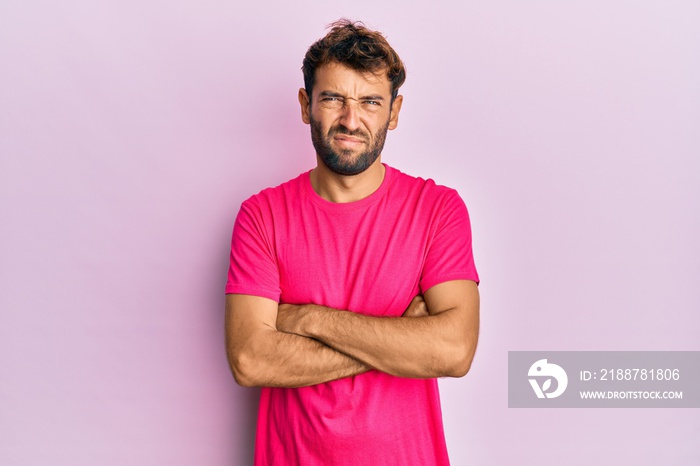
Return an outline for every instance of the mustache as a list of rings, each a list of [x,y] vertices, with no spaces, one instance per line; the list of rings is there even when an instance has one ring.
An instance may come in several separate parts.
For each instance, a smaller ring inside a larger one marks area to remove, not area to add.
[[[359,137],[365,140],[369,139],[367,134],[360,130],[351,131],[347,128],[342,125],[338,125],[330,130],[329,135],[330,136],[337,134],[341,134],[354,137]]]

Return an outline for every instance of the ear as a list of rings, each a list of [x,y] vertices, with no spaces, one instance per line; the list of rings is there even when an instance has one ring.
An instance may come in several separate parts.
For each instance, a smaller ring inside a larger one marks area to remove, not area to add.
[[[392,104],[389,122],[388,129],[391,130],[395,129],[398,125],[399,114],[402,106],[403,99],[403,95],[398,95],[394,100]]]
[[[298,99],[300,104],[302,121],[306,124],[310,124],[310,100],[304,88],[299,88]]]

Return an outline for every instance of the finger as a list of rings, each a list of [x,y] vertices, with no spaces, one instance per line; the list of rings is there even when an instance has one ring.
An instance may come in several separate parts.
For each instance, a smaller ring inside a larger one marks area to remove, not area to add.
[[[415,296],[403,314],[403,316],[408,317],[416,317],[421,316],[428,315],[427,308],[424,301],[423,297],[420,295]]]

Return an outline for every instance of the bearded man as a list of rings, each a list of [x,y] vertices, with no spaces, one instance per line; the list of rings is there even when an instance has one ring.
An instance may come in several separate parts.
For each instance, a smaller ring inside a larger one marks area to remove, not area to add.
[[[449,465],[436,377],[462,377],[469,371],[477,344],[479,320],[478,276],[472,254],[470,223],[465,204],[455,190],[407,174],[380,162],[387,131],[396,129],[404,96],[397,94],[406,77],[403,62],[380,33],[343,19],[309,48],[303,61],[304,88],[298,90],[302,121],[309,125],[317,159],[316,167],[277,187],[266,189],[243,202],[233,229],[230,266],[226,288],[226,341],[229,360],[236,381],[243,386],[262,386],[255,449],[255,465]]]

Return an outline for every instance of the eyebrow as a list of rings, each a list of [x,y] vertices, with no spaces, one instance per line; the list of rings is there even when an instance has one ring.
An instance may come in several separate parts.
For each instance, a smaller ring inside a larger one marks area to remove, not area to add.
[[[330,91],[322,91],[319,93],[319,97],[334,97],[347,98],[347,97],[339,93],[334,92]],[[382,101],[385,99],[380,95],[370,95],[366,96],[363,96],[356,100],[373,100]]]

